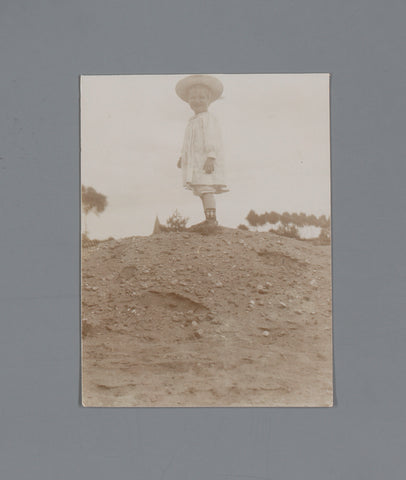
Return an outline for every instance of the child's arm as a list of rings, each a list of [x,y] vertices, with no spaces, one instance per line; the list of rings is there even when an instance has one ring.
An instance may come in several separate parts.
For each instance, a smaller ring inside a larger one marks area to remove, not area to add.
[[[207,158],[203,168],[206,173],[208,174],[212,173],[215,169],[215,164],[218,150],[221,144],[221,135],[218,123],[214,117],[210,116],[209,115],[205,130],[206,150]]]
[[[179,157],[179,159],[177,163],[177,168],[181,168],[182,166],[182,157]]]

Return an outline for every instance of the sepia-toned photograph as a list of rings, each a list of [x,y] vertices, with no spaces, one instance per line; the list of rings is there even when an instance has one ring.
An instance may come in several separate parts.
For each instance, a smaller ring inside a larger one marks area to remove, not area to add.
[[[169,75],[81,75],[80,88],[81,130],[81,275],[82,405],[92,407],[329,407],[333,405],[331,246],[329,74],[209,74]]]

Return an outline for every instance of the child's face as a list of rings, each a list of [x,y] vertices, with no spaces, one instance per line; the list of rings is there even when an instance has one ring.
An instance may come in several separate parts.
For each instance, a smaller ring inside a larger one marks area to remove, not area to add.
[[[210,103],[210,96],[209,92],[207,88],[203,86],[193,86],[189,91],[189,97],[188,102],[193,111],[197,114],[199,113],[206,112]]]

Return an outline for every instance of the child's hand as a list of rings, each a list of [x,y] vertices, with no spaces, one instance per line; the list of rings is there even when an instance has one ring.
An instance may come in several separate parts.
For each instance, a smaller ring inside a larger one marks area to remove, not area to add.
[[[182,166],[182,158],[180,157],[177,163],[177,168],[181,168]]]
[[[209,157],[208,157],[205,163],[203,168],[206,173],[209,174],[213,172],[214,170],[215,158]]]

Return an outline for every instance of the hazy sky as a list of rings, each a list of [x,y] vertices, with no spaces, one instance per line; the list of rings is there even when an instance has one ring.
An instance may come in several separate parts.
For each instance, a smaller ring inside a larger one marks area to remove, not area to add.
[[[162,224],[176,209],[190,219],[188,225],[201,221],[204,217],[200,199],[182,187],[180,170],[176,168],[186,125],[193,112],[175,93],[175,84],[186,75],[128,75],[124,76],[81,76],[81,156],[82,184],[93,187],[108,197],[108,208],[99,216],[88,214],[89,237],[94,238],[120,237],[151,234],[157,214]],[[226,158],[227,180],[230,192],[216,196],[218,221],[221,225],[235,227],[242,223],[251,208],[259,214],[269,210],[330,215],[329,83],[329,76],[325,74],[216,75],[224,84],[223,97],[208,108],[218,119],[222,129]]]

